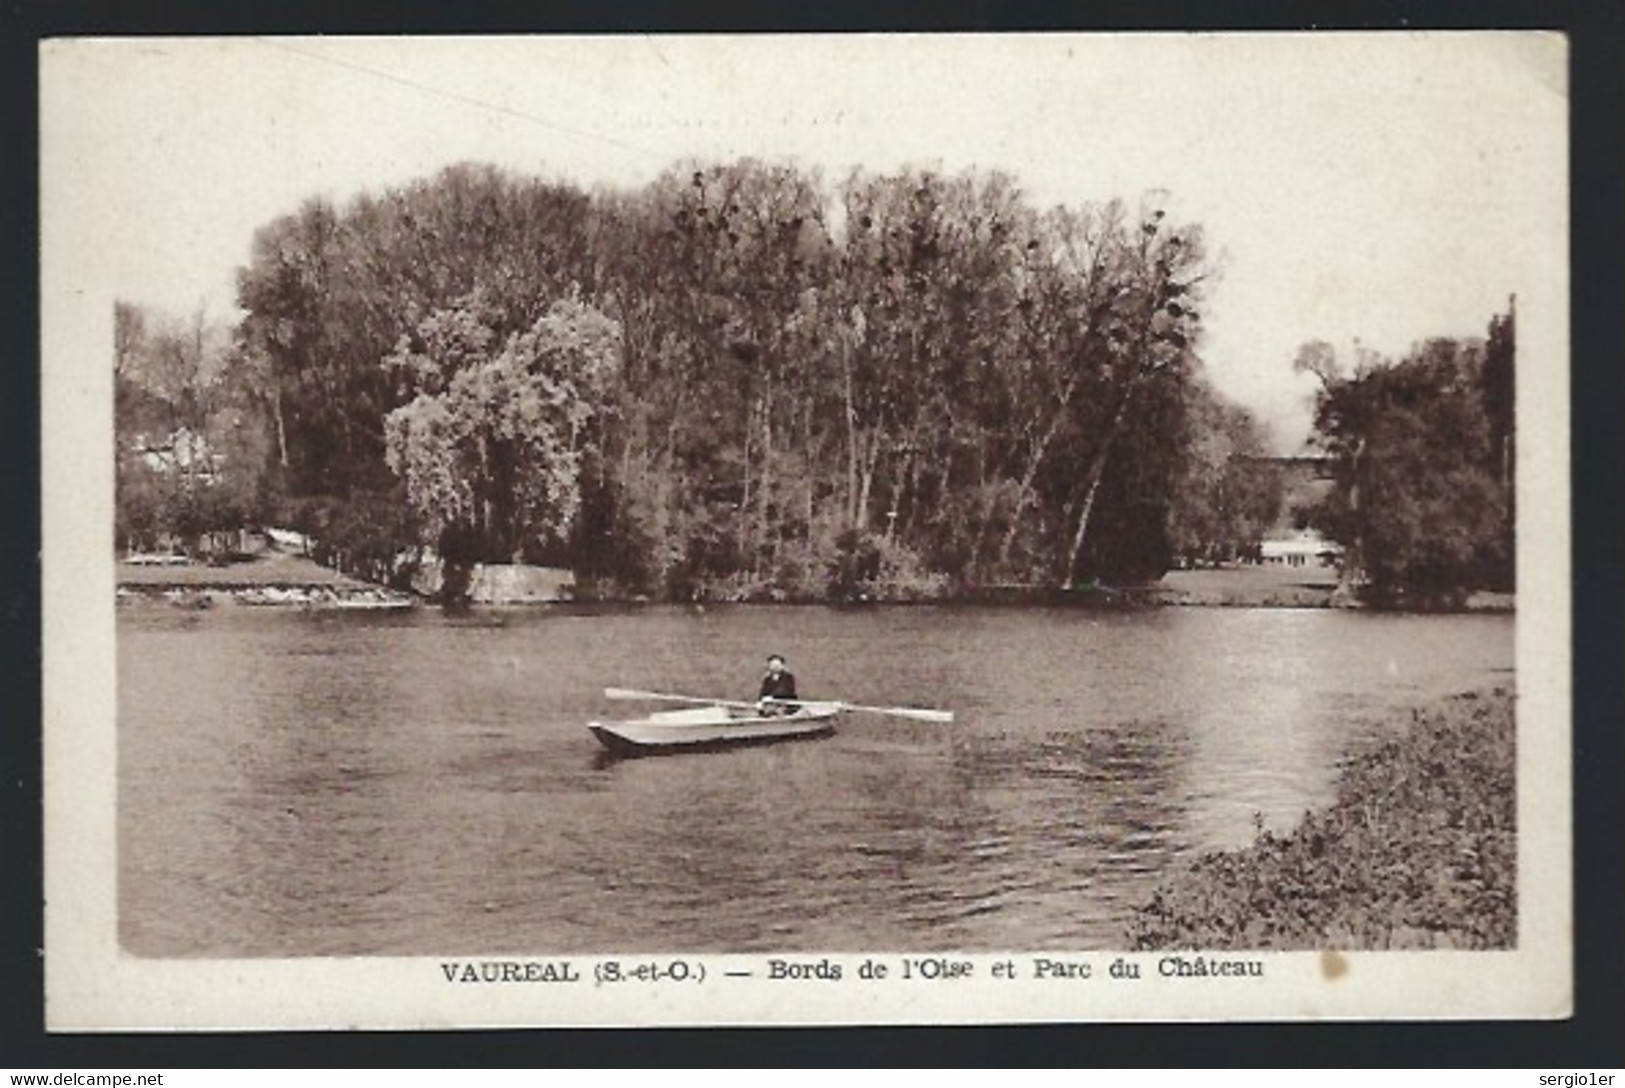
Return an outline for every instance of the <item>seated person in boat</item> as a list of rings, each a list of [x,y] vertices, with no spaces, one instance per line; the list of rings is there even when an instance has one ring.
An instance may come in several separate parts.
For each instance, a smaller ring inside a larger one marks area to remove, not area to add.
[[[762,680],[758,700],[758,712],[767,716],[782,716],[794,713],[801,708],[794,701],[798,698],[794,675],[787,669],[785,658],[777,653],[767,657],[767,670]]]

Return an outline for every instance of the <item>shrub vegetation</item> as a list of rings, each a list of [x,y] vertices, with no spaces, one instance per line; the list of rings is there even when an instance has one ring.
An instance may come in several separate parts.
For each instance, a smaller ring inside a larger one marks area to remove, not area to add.
[[[1361,755],[1345,766],[1336,802],[1326,811],[1308,814],[1298,829],[1282,837],[1262,829],[1249,849],[1208,854],[1158,889],[1130,923],[1129,940],[1138,949],[1503,949],[1515,946],[1517,932],[1514,699],[1510,692],[1498,690],[1486,696],[1466,694],[1431,712],[1415,712],[1409,731]]]

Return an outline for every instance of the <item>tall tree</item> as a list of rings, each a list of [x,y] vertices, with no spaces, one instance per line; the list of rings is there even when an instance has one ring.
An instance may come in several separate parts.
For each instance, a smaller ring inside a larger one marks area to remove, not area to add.
[[[296,213],[274,221],[256,233],[250,263],[238,273],[238,302],[247,313],[240,333],[249,351],[267,361],[276,383],[275,411],[287,440],[289,487],[295,494],[346,497],[357,491],[387,491],[392,484],[384,463],[384,416],[400,404],[402,394],[376,364],[419,320],[480,290],[503,335],[527,328],[574,283],[588,289],[591,267],[586,249],[587,196],[572,186],[513,177],[491,167],[464,165],[449,167],[432,178],[378,196],[363,194],[342,209],[324,200],[309,200]]]
[[[580,505],[579,465],[586,434],[609,371],[616,365],[618,329],[610,320],[575,298],[560,299],[526,331],[501,337],[494,328],[499,319],[477,296],[458,309],[433,311],[383,364],[416,394],[387,418],[387,461],[405,483],[406,497],[429,538],[449,557],[501,562],[524,562],[563,540]]]
[[[1400,361],[1363,365],[1350,377],[1333,377],[1318,395],[1314,439],[1336,458],[1334,487],[1314,515],[1316,524],[1350,549],[1349,560],[1377,596],[1448,598],[1485,583],[1496,559],[1508,496],[1487,467],[1490,431],[1479,387],[1485,356],[1478,343],[1438,339],[1425,342]]]
[[[1083,573],[1079,563],[1100,489],[1116,445],[1149,392],[1156,392],[1170,406],[1178,400],[1168,395],[1188,378],[1201,322],[1202,285],[1210,273],[1200,227],[1172,225],[1164,209],[1153,202],[1142,209],[1135,240],[1121,246],[1114,294],[1105,331],[1108,348],[1095,403],[1108,405],[1103,425],[1097,429],[1077,497],[1074,533],[1065,559],[1063,580],[1070,587]]]

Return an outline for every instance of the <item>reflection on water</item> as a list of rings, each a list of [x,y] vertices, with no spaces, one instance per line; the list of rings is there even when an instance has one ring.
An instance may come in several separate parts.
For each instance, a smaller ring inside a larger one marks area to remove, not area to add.
[[[1324,611],[1170,610],[1130,614],[931,608],[861,611],[761,608],[372,616],[134,608],[119,615],[119,922],[126,949],[150,956],[394,954],[505,952],[1080,948],[1117,946],[1126,914],[1171,867],[1197,851],[1246,844],[1257,820],[1281,830],[1331,797],[1339,758],[1400,716],[1390,712],[1452,691],[1510,681],[1513,621],[1503,617],[1380,617]],[[806,696],[951,707],[959,719],[948,726],[851,713],[831,740],[668,759],[605,762],[584,722],[643,707],[603,701],[607,684],[748,698],[768,650],[788,652]]]

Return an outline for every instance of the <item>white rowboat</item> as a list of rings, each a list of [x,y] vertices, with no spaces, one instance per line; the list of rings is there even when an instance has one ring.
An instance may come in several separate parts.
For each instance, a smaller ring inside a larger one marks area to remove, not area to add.
[[[832,734],[843,704],[823,702],[801,702],[794,713],[770,717],[748,710],[718,705],[652,713],[640,719],[616,722],[592,722],[587,726],[604,747],[617,756],[636,756],[704,751],[822,737]]]

